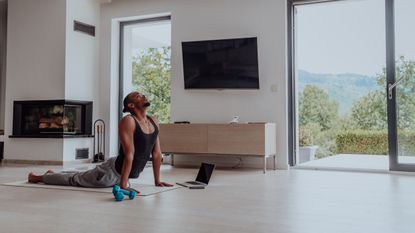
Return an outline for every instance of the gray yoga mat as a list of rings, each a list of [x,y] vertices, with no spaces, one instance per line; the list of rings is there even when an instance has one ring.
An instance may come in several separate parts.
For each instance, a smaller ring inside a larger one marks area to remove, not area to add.
[[[112,193],[112,188],[88,188],[69,186],[64,186],[48,185],[41,183],[34,184],[32,183],[28,183],[25,179],[24,181],[20,181],[5,183],[1,185],[18,187],[33,188],[56,189],[61,190],[80,191],[93,192],[108,193]],[[130,182],[131,188],[140,191],[140,193],[137,193],[137,196],[148,196],[177,189],[182,187],[175,184],[173,187],[157,187],[151,184],[145,184]]]

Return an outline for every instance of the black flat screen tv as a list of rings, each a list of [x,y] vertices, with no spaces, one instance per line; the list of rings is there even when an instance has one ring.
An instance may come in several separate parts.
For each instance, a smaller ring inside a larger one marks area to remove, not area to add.
[[[259,74],[258,63],[257,38],[239,38],[235,39],[231,39],[185,42],[182,43],[184,78],[185,89],[259,89]]]

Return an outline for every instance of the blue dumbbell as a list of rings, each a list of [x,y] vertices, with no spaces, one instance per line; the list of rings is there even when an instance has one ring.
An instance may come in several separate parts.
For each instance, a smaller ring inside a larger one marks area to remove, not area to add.
[[[136,192],[134,191],[130,191],[119,188],[121,187],[117,185],[115,185],[112,191],[116,201],[122,201],[124,199],[124,195],[128,196],[130,200],[134,199],[136,196]]]

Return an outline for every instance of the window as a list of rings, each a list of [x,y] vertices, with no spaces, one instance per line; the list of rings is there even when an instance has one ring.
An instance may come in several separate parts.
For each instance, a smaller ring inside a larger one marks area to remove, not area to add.
[[[120,106],[122,106],[122,99],[129,93],[133,91],[137,91],[143,94],[147,97],[151,104],[148,110],[148,114],[157,118],[160,123],[168,123],[170,119],[171,87],[171,26],[170,17],[164,17],[125,22],[121,22],[121,35],[120,74]]]

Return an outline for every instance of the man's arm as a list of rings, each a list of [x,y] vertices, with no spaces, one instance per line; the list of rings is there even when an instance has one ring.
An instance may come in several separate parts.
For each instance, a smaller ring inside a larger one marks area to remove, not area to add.
[[[160,146],[159,137],[157,137],[157,139],[153,148],[152,153],[152,161],[153,167],[154,181],[156,186],[167,187],[173,186],[173,185],[163,182],[160,181],[160,170],[162,159],[162,154]],[[159,125],[156,119],[154,118],[152,118],[153,120],[156,124],[159,129]]]
[[[124,159],[122,168],[121,173],[120,187],[123,189],[127,189],[128,185],[128,178],[131,171],[133,159],[134,157],[134,140],[135,123],[133,118],[131,117],[124,117],[121,121],[119,125],[119,136],[121,144],[124,154]]]

